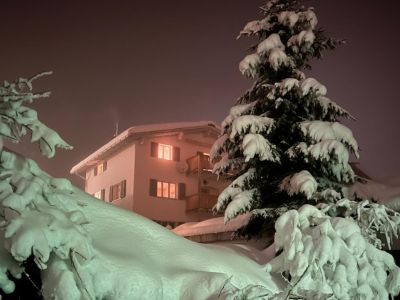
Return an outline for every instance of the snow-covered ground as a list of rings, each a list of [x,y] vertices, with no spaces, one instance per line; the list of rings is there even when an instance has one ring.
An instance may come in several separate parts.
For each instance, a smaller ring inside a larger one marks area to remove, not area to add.
[[[261,285],[267,287],[272,291],[278,290],[274,282],[259,264],[242,254],[227,247],[195,243],[178,236],[159,225],[142,217],[96,200],[80,191],[76,190],[77,197],[86,204],[87,216],[91,223],[88,227],[94,248],[101,259],[106,262],[105,266],[108,270],[103,270],[104,274],[99,276],[103,280],[108,277],[119,288],[114,286],[113,290],[124,294],[112,299],[205,299],[212,296],[217,296],[228,279],[232,285],[240,289],[252,284]]]
[[[7,269],[17,276],[21,273],[18,262],[23,261],[33,254],[37,265],[42,268],[43,292],[45,299],[73,300],[90,299],[112,299],[125,300],[144,299],[229,299],[256,285],[258,290],[252,292],[256,296],[267,291],[273,295],[280,290],[281,281],[266,272],[264,265],[248,257],[257,250],[240,246],[206,245],[192,242],[141,216],[100,201],[74,187],[66,179],[56,179],[41,171],[33,161],[2,151],[2,169],[14,173],[7,182],[3,181],[0,191],[1,197],[0,201],[6,220],[0,240],[2,247],[0,253],[0,288],[8,292],[12,291],[12,284],[7,278]],[[13,191],[10,187],[10,182],[19,187]],[[263,257],[261,254],[251,257]]]
[[[246,225],[249,221],[251,214],[243,214],[245,215],[240,215],[234,219],[225,224],[224,221],[224,217],[219,217],[213,218],[199,222],[191,222],[185,223],[173,229],[172,231],[177,234],[181,236],[189,236],[209,234],[216,233],[229,232],[233,232],[237,230]]]

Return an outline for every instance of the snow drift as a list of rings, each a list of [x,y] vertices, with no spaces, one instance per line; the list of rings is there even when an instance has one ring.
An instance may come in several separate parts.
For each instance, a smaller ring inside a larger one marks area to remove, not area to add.
[[[7,277],[7,270],[16,277],[21,277],[23,270],[21,263],[32,255],[41,271],[43,283],[43,294],[45,299],[63,299],[67,300],[82,299],[210,299],[214,298],[227,299],[252,286],[261,286],[264,293],[274,294],[279,291],[278,283],[265,272],[262,266],[230,249],[218,246],[197,244],[178,236],[148,219],[100,201],[77,189],[64,179],[56,179],[41,171],[34,162],[3,150],[1,157],[2,175],[10,174],[0,185],[1,220],[4,226],[1,232],[0,288],[7,293],[13,292],[14,283]]]

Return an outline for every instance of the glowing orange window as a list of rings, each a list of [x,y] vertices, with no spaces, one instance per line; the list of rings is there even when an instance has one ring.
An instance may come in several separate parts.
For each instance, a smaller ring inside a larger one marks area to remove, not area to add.
[[[158,144],[158,157],[159,159],[172,160],[172,146],[170,145],[162,144]]]

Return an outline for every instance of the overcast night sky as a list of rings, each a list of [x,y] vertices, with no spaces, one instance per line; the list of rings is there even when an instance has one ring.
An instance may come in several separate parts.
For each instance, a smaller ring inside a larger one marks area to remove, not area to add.
[[[252,84],[238,72],[238,63],[245,55],[251,40],[234,40],[240,30],[248,21],[261,17],[258,7],[265,2],[257,0],[149,1],[53,1],[8,1],[1,2],[0,19],[1,54],[0,61],[0,80],[13,80],[18,77],[29,77],[44,70],[54,70],[54,75],[35,82],[38,90],[52,90],[51,99],[42,99],[33,105],[42,121],[55,130],[76,148],[71,151],[58,151],[57,156],[49,161],[40,157],[38,149],[25,143],[15,149],[35,159],[47,171],[56,176],[68,177],[70,168],[112,138],[117,120],[121,131],[134,125],[169,122],[211,120],[220,123],[236,100]],[[320,0],[304,1],[305,5],[314,6],[321,26],[334,36],[346,39],[348,43],[334,52],[326,53],[323,60],[315,63],[310,74],[328,87],[328,96],[348,110],[357,118],[356,122],[346,123],[353,131],[361,147],[361,168],[374,178],[400,177],[400,99],[399,95],[400,45],[400,20],[398,16],[400,1],[392,0],[373,1],[367,0]],[[74,183],[82,182],[75,177]]]

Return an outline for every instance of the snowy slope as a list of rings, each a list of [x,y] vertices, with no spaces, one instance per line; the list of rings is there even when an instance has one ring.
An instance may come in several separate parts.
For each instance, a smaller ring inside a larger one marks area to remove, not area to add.
[[[190,236],[208,234],[214,233],[231,232],[236,231],[247,224],[252,214],[239,215],[239,216],[225,224],[224,221],[224,217],[218,217],[206,220],[199,222],[195,222],[185,223],[171,230],[178,235],[183,236]]]
[[[88,217],[93,223],[89,229],[93,244],[99,256],[108,261],[107,266],[116,283],[127,286],[119,290],[124,290],[129,287],[134,298],[128,299],[136,299],[136,295],[140,295],[137,299],[205,299],[212,295],[217,296],[225,281],[232,276],[230,281],[235,287],[243,288],[250,284],[259,284],[269,287],[272,291],[276,291],[275,285],[260,265],[244,256],[240,256],[228,248],[194,243],[176,235],[163,227],[140,216],[117,208],[98,201],[77,190],[78,197],[88,205]]]
[[[13,288],[6,276],[7,269],[19,276],[18,261],[25,261],[30,255],[34,254],[36,264],[42,268],[43,292],[45,299],[73,300],[90,299],[116,299],[120,300],[149,299],[216,299],[229,299],[248,286],[259,286],[263,287],[259,293],[277,293],[279,289],[275,280],[265,271],[265,267],[248,258],[245,253],[221,246],[197,244],[175,234],[161,226],[143,217],[100,201],[74,187],[66,179],[56,179],[41,171],[34,162],[3,150],[1,160],[3,171],[13,173],[0,187],[0,208],[4,209],[5,226],[2,230],[0,258],[0,287],[6,292],[11,292]],[[10,185],[18,186],[14,191]],[[256,291],[252,291],[256,296],[260,287]]]

